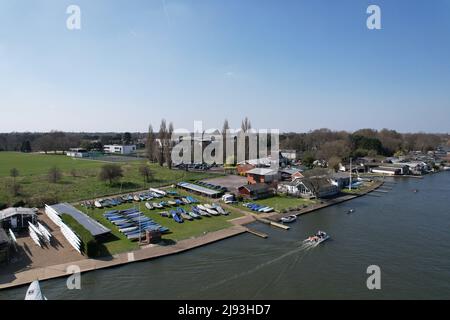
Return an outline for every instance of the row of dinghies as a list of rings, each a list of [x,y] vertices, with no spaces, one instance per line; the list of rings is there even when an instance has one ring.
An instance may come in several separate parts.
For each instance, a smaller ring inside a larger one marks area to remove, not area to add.
[[[130,194],[108,199],[100,199],[93,201],[85,201],[80,204],[83,206],[89,208],[94,208],[94,207],[99,209],[104,208],[108,208],[123,204],[124,203],[147,201],[154,199],[162,198],[170,194],[174,195],[176,192],[167,192],[159,189],[151,188],[148,191],[135,194]],[[160,206],[155,206],[158,208]]]
[[[173,218],[174,221],[178,223],[182,223],[186,220],[190,221],[202,219],[204,217],[210,217],[215,216],[228,215],[229,213],[225,210],[218,204],[199,204],[191,207],[189,211],[181,207],[178,207],[167,212],[161,212],[160,215],[164,217]]]

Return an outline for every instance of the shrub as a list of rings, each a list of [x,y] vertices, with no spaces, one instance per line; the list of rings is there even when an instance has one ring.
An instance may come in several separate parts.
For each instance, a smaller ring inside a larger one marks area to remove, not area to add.
[[[81,241],[81,252],[85,254],[89,257],[97,257],[100,252],[98,243],[88,230],[87,230],[80,224],[71,216],[66,214],[62,214],[61,217],[62,221],[68,225],[71,228],[73,232],[75,232]]]
[[[6,209],[7,208],[7,204],[5,203],[0,202],[0,210]]]
[[[23,207],[27,204],[22,200],[21,200],[17,201],[17,202],[13,204],[13,207],[17,208],[18,207]]]
[[[35,207],[40,208],[44,207],[45,204],[50,205],[52,205],[58,203],[58,199],[56,195],[57,194],[48,194],[44,195],[39,195],[29,198],[27,202],[28,202],[31,207]]]

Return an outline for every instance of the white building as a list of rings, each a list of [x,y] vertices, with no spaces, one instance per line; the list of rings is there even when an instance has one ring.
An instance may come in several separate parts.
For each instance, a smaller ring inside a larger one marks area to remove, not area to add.
[[[82,158],[89,157],[90,154],[89,153],[86,149],[78,148],[73,148],[69,150],[71,151],[67,151],[66,154],[67,156],[75,158]]]
[[[105,145],[104,148],[104,152],[107,153],[126,154],[130,154],[135,152],[136,150],[136,145]]]

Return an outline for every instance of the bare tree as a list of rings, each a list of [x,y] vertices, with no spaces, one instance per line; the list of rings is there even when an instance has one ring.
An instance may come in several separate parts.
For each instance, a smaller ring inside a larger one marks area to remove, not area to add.
[[[230,129],[228,120],[226,119],[225,119],[222,130],[223,149],[223,163],[226,164],[227,158],[226,146],[227,142],[227,131]]]
[[[160,166],[164,166],[163,165],[165,161],[165,144],[167,132],[167,127],[165,119],[162,119],[159,132],[160,146],[159,152],[157,153],[158,157],[158,162]]]
[[[154,174],[150,167],[147,165],[144,164],[139,167],[139,172],[142,177],[143,175],[144,181],[144,183],[147,183],[154,179]]]
[[[146,144],[146,151],[147,157],[150,162],[154,162],[155,156],[155,150],[157,146],[155,144],[155,135],[153,131],[153,129],[151,125],[149,125]]]
[[[111,185],[120,178],[124,177],[123,176],[123,171],[120,165],[114,164],[106,164],[101,167],[100,175],[99,173],[99,179],[102,181],[109,181],[110,186]]]
[[[61,171],[58,167],[54,166],[55,167],[50,168],[48,172],[48,178],[49,182],[54,183],[56,183],[60,181],[62,177],[62,175]]]
[[[16,179],[19,175],[19,172],[17,168],[12,168],[10,171],[10,175],[13,179],[13,183],[10,187],[10,190],[12,194],[14,197],[18,195],[19,194],[21,190],[21,186],[18,184],[17,183]]]
[[[171,155],[172,149],[172,136],[174,129],[172,122],[169,125],[168,131],[167,131],[165,139],[164,155],[165,161],[169,169],[173,168],[172,167],[172,159]]]

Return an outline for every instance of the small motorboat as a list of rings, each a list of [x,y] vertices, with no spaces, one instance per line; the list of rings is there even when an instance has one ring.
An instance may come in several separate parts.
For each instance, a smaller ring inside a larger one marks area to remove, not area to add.
[[[138,202],[142,200],[140,198],[139,195],[134,195],[133,198],[133,200]]]
[[[353,209],[349,209],[347,212],[347,214],[350,214],[355,212],[355,210]]]
[[[42,294],[40,286],[38,280],[34,280],[30,285],[26,293],[25,300],[47,300],[47,298]]]
[[[415,193],[418,193],[420,191],[417,189],[411,190]]]
[[[304,242],[312,245],[317,245],[329,239],[331,237],[326,233],[324,232],[319,230],[316,234],[317,235],[312,236],[307,239],[304,240]]]
[[[280,218],[281,222],[286,223],[291,223],[297,220],[297,216],[295,215],[291,215],[289,216]]]
[[[145,205],[147,209],[152,210],[155,208],[148,202],[146,202]]]
[[[176,206],[174,205],[178,204],[174,201],[170,200],[166,202],[168,203],[168,204],[172,206]]]

